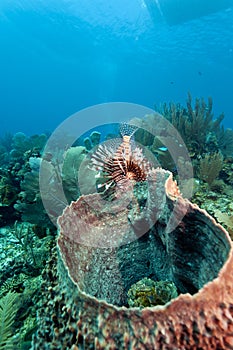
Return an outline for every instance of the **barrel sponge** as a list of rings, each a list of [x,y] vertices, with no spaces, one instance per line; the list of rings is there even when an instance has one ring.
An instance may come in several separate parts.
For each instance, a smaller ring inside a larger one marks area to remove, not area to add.
[[[109,213],[105,215],[97,214],[93,207],[97,194],[83,196],[66,208],[59,220],[60,230],[58,240],[58,261],[56,269],[48,272],[51,283],[49,287],[44,289],[45,300],[39,316],[39,327],[33,341],[33,349],[132,349],[143,350],[164,349],[168,350],[207,349],[233,349],[233,250],[232,243],[226,230],[216,222],[208,213],[181,196],[167,171],[156,169],[148,182],[148,209],[146,215],[135,217],[127,227],[130,205],[114,214]],[[176,285],[179,295],[164,305],[141,308],[130,307],[127,303],[127,293],[131,285],[146,277],[155,281],[164,280],[172,281]],[[99,231],[104,228],[104,233],[116,226],[116,232],[120,232],[120,227],[130,237],[135,234],[143,221],[143,225],[148,224],[149,229],[144,235],[126,244],[110,247],[102,247],[80,244],[80,237],[90,237],[90,229],[100,237]],[[158,197],[163,199],[163,205],[155,212]]]

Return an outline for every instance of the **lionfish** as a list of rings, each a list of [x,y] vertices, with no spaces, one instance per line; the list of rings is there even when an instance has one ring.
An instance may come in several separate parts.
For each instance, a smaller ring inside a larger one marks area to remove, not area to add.
[[[103,182],[97,185],[97,189],[104,188],[105,191],[118,185],[123,190],[129,182],[133,183],[146,181],[149,171],[151,168],[150,164],[143,154],[142,149],[135,145],[133,141],[133,136],[138,128],[133,125],[124,123],[120,125],[120,132],[122,137],[122,141],[119,145],[119,140],[117,141],[113,140],[113,143],[105,143],[100,145],[92,156],[91,155],[92,164],[98,172],[95,178],[102,178]]]

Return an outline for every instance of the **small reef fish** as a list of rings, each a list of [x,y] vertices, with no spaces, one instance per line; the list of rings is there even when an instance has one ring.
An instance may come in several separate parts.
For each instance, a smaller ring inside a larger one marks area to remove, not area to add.
[[[168,148],[164,146],[160,147],[157,149],[162,152],[164,152],[168,151]]]

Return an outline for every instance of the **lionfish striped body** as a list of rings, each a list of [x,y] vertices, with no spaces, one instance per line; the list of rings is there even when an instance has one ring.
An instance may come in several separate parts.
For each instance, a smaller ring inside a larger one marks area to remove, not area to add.
[[[114,145],[110,144],[109,148],[107,144],[108,143],[100,145],[92,156],[92,163],[97,171],[100,173],[95,177],[104,178],[104,183],[98,185],[98,188],[104,187],[106,190],[112,186],[117,186],[124,188],[129,181],[138,182],[146,181],[148,173],[151,168],[149,163],[143,155],[141,148],[137,147],[132,147],[134,146],[132,138],[133,135],[137,129],[135,126],[127,124],[121,124],[120,130],[122,137],[122,142]]]

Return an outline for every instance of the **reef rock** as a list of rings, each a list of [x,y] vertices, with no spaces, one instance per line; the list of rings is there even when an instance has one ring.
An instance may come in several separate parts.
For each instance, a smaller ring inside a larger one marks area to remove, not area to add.
[[[161,169],[155,169],[149,175],[146,200],[144,206],[135,199],[133,194],[126,196],[130,200],[126,205],[125,198],[120,199],[115,207],[107,201],[102,204],[97,194],[83,196],[66,208],[59,219],[60,231],[58,239],[58,262],[57,271],[59,283],[50,285],[47,299],[40,313],[39,328],[33,342],[33,349],[98,349],[113,350],[130,349],[145,350],[164,349],[169,350],[206,349],[233,349],[233,258],[232,243],[227,232],[206,212],[182,197],[170,173]],[[180,295],[166,304],[152,307],[136,308],[129,307],[127,303],[127,293],[131,286],[146,277],[156,281],[173,281]]]

